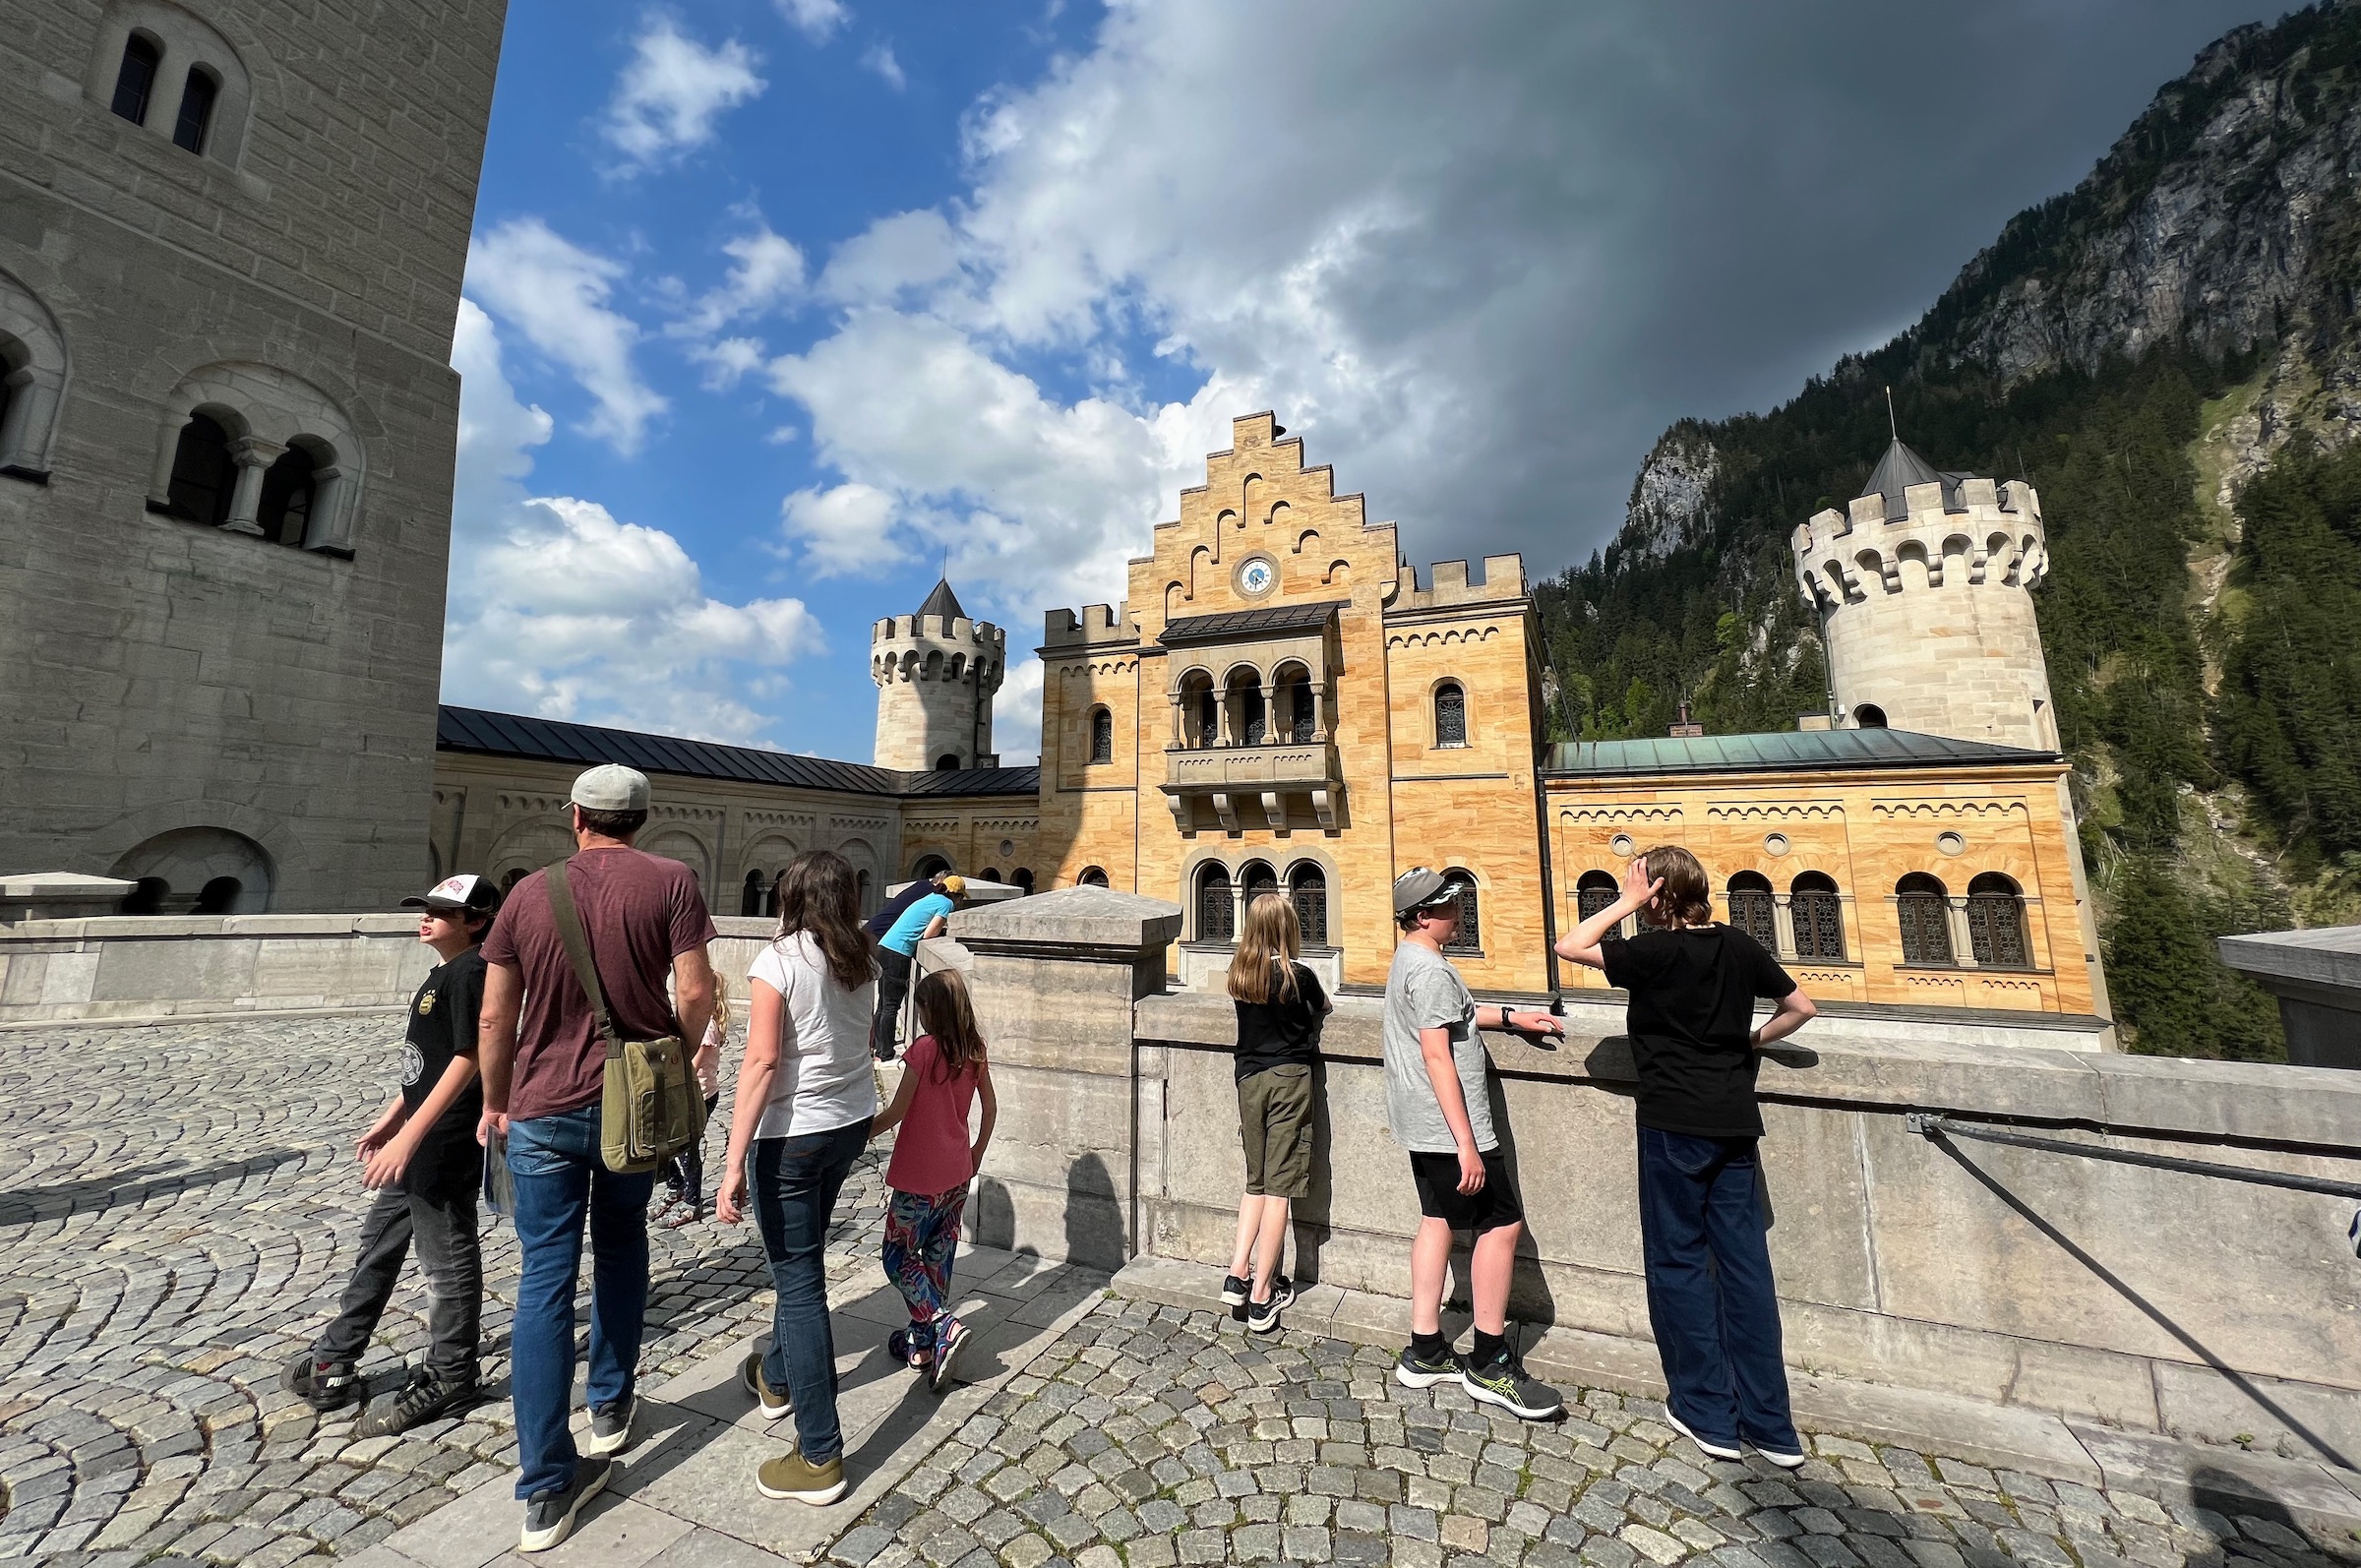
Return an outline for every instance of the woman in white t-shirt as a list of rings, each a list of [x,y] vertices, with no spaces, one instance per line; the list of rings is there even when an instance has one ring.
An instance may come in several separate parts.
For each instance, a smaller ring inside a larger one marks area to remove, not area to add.
[[[878,1109],[868,1047],[876,995],[876,947],[859,923],[857,876],[848,862],[832,852],[815,851],[793,860],[779,878],[780,933],[750,966],[749,1022],[717,1218],[740,1224],[751,1201],[775,1284],[772,1349],[747,1357],[740,1377],[768,1417],[795,1412],[797,1448],[760,1466],[757,1486],[767,1496],[826,1505],[846,1491],[836,1401],[835,1355],[826,1302],[823,1244],[838,1195]]]

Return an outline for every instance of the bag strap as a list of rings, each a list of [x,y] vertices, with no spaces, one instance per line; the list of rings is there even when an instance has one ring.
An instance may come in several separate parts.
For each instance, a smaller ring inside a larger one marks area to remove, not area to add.
[[[552,913],[561,938],[581,988],[589,1000],[609,1060],[622,1055],[622,1046],[595,971],[586,936],[569,881],[570,860],[553,865],[545,876]]]

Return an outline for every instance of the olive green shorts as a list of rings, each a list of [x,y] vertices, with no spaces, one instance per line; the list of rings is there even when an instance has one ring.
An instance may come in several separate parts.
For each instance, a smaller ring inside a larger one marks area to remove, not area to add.
[[[1312,1162],[1312,1068],[1309,1064],[1288,1063],[1254,1072],[1237,1084],[1246,1174],[1245,1192],[1251,1195],[1271,1195],[1298,1201],[1307,1195]]]

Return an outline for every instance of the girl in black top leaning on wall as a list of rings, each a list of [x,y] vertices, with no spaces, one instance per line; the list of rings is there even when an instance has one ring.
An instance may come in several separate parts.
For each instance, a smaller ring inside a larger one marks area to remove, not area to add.
[[[1292,1202],[1307,1195],[1312,1164],[1312,1099],[1320,1034],[1331,1004],[1313,971],[1298,961],[1300,938],[1297,917],[1287,897],[1265,892],[1250,903],[1227,981],[1237,1013],[1236,1076],[1246,1175],[1232,1269],[1223,1284],[1223,1301],[1245,1309],[1247,1326],[1257,1333],[1273,1331],[1294,1297],[1293,1284],[1280,1272]]]
[[[1805,1460],[1790,1415],[1778,1304],[1768,1249],[1757,1151],[1764,1128],[1754,1093],[1759,1049],[1812,1019],[1816,1010],[1776,960],[1749,935],[1714,921],[1704,868],[1685,848],[1660,846],[1627,867],[1619,897],[1556,944],[1560,957],[1604,971],[1607,981],[1629,992],[1627,1025],[1639,1077],[1636,1114],[1643,1252],[1650,1318],[1667,1381],[1669,1422],[1711,1458],[1739,1460],[1742,1440],[1775,1465],[1797,1469]],[[1757,997],[1775,999],[1778,1009],[1758,1028],[1752,1022]],[[1636,914],[1646,929],[1628,940],[1613,933],[1623,919]]]

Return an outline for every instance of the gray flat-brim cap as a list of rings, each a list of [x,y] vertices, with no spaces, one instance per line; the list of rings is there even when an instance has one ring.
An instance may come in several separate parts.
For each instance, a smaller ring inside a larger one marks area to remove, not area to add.
[[[593,811],[620,812],[647,810],[650,800],[650,782],[644,774],[634,768],[619,764],[604,764],[584,771],[575,780],[570,796],[572,804]]]
[[[1450,887],[1440,874],[1425,868],[1415,868],[1395,879],[1392,889],[1394,913],[1399,917],[1419,908],[1456,898],[1458,889]]]

